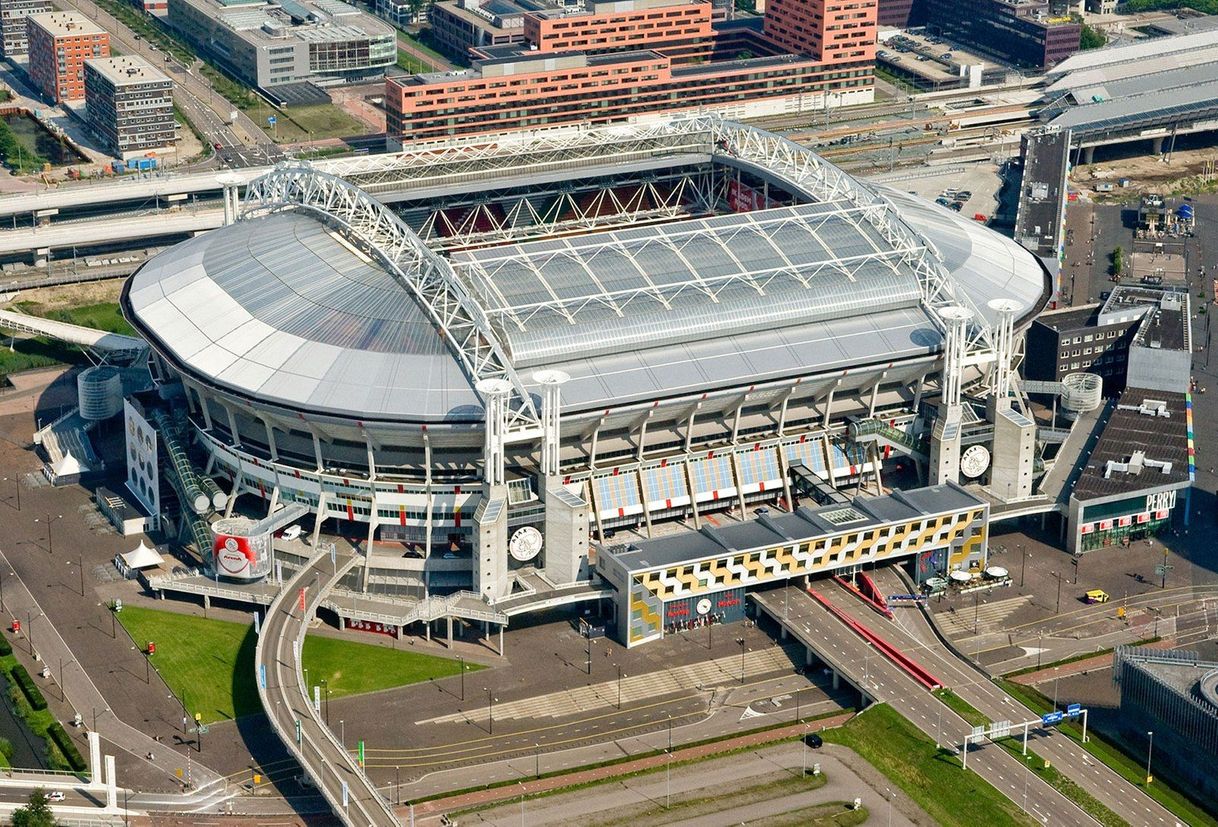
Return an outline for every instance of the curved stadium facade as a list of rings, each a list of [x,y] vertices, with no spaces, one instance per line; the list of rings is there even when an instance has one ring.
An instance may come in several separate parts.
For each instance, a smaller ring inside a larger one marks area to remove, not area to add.
[[[163,252],[132,276],[122,298],[124,313],[153,349],[154,372],[215,476],[228,479],[240,495],[302,505],[315,515],[314,530],[368,540],[364,589],[394,580],[422,594],[470,587],[492,602],[509,594],[517,570],[531,566],[559,585],[585,579],[595,543],[626,527],[650,536],[674,520],[693,521],[760,501],[789,505],[795,463],[836,489],[854,485],[884,460],[875,447],[851,440],[850,422],[872,419],[912,434],[925,427],[919,412],[939,390],[944,348],[943,306],[971,308],[966,385],[987,382],[994,298],[1012,300],[1019,328],[1042,308],[1049,294],[1046,273],[1032,254],[985,227],[901,192],[854,179],[801,146],[749,127],[703,117],[658,124],[571,130],[411,147],[400,155],[277,168],[249,186],[239,221]]]

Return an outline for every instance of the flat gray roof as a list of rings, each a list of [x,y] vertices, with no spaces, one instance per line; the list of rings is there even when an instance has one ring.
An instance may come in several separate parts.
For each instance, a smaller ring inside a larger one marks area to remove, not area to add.
[[[947,484],[906,491],[895,491],[888,495],[855,497],[850,505],[830,505],[814,508],[800,507],[794,512],[771,511],[750,521],[684,532],[630,544],[613,546],[603,550],[617,560],[629,572],[639,572],[739,552],[804,541],[830,535],[942,513],[954,512],[982,506],[985,502],[958,486]]]
[[[1123,494],[1132,494],[1151,489],[1186,483],[1190,480],[1186,404],[1185,394],[1135,388],[1127,388],[1118,399],[1118,405],[1113,408],[1101,435],[1073,489],[1073,495],[1082,501]],[[1127,463],[1136,451],[1144,452],[1146,460],[1171,463],[1171,469],[1167,472],[1158,467],[1146,467],[1139,474],[1118,470],[1108,471],[1108,462]],[[1159,416],[1139,411],[1140,406],[1153,401],[1165,402],[1169,416]]]
[[[85,62],[87,66],[106,78],[116,87],[128,85],[159,82],[172,83],[169,77],[154,66],[138,56],[125,55],[115,57],[90,59]]]

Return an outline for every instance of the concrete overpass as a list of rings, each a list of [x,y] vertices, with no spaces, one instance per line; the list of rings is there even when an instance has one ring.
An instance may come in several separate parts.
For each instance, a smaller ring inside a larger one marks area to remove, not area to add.
[[[145,211],[135,214],[89,219],[77,219],[39,226],[5,230],[0,230],[0,255],[9,255],[31,253],[37,259],[43,259],[53,251],[130,241],[146,246],[158,238],[201,232],[223,226],[223,211],[220,207],[179,211]]]
[[[942,745],[962,744],[972,730],[971,726],[910,676],[905,670],[884,657],[802,590],[791,588],[750,594],[760,616],[776,622],[782,631],[805,646],[811,658],[824,662],[833,672],[836,680],[843,679],[862,689],[865,696],[889,704],[922,732]],[[1034,779],[1025,778],[1031,773],[1020,758],[1001,748],[973,745],[970,749],[968,766],[1010,799],[1023,807],[1040,823],[1060,825],[1093,825],[1097,823],[1074,803],[1038,777]],[[1027,798],[1022,797],[1026,784]]]
[[[351,827],[397,827],[400,823],[390,806],[330,730],[325,726],[306,693],[301,670],[301,652],[308,626],[327,593],[356,562],[356,557],[345,554],[337,557],[332,565],[330,554],[323,552],[308,562],[280,591],[269,607],[256,645],[255,666],[259,696],[274,731],[306,772],[340,820]]]
[[[160,200],[168,203],[173,196],[209,194],[218,197],[222,189],[219,178],[225,175],[237,176],[244,183],[266,172],[270,167],[249,168],[184,174],[166,174],[150,177],[133,175],[99,182],[78,182],[32,192],[0,196],[0,217],[28,215],[54,209],[61,210],[107,205],[131,205]]]

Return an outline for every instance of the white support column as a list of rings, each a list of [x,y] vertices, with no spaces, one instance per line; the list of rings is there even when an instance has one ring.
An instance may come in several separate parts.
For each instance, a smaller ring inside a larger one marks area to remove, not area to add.
[[[424,425],[423,430],[423,437],[425,468],[425,541],[424,558],[430,555],[432,546],[434,496],[432,478],[432,454],[429,435]],[[424,582],[425,592],[429,592],[429,581],[428,572],[425,565],[424,570]]]
[[[869,405],[868,418],[874,417],[875,410],[878,394],[878,390],[881,384],[887,375],[887,370],[881,372],[880,376],[876,379],[872,386]]]
[[[364,434],[366,449],[367,462],[369,473],[369,481],[374,482],[376,478],[376,468],[373,442],[365,430]]]
[[[822,427],[826,428],[830,425],[831,414],[835,393],[840,380],[838,380],[830,390],[826,399]]]
[[[542,370],[533,373],[533,380],[543,385],[542,428],[543,432],[542,453],[542,474],[548,477],[557,477],[560,471],[561,427],[561,386],[571,378],[564,372],[556,370]]]
[[[939,315],[943,319],[946,329],[946,336],[943,381],[943,404],[950,407],[961,405],[964,367],[967,345],[967,325],[974,315],[967,308],[959,306],[948,306],[939,309]]]
[[[106,783],[106,808],[112,811],[117,809],[117,784],[115,764],[115,757],[112,755],[105,755],[104,760]]]
[[[477,382],[476,389],[483,397],[486,414],[484,449],[484,482],[492,487],[505,485],[505,450],[507,402],[512,389],[511,383],[502,379],[484,379]]]
[[[229,405],[224,405],[230,429],[230,443],[231,447],[237,448],[241,447],[240,438],[233,409]]]
[[[321,528],[328,514],[327,498],[328,492],[323,489],[319,494],[314,528],[312,538],[311,546],[316,549],[319,539]]]
[[[92,730],[87,733],[87,738],[89,754],[90,786],[103,786],[106,782],[106,775],[101,761],[100,742],[99,734]]]
[[[995,327],[995,365],[992,377],[992,396],[995,401],[995,410],[1003,410],[1010,407],[1011,369],[1014,352],[1014,336],[1013,327],[1014,317],[1019,307],[1018,303],[1011,299],[998,298],[990,301],[987,306],[997,314],[997,323]]]
[[[262,420],[266,434],[269,453],[272,461],[278,461],[277,445],[275,440],[273,427],[268,418]]]
[[[240,177],[230,172],[219,176],[217,180],[222,186],[224,216],[223,220],[225,226],[235,223],[239,216],[240,210],[240,204],[238,188],[243,181]]]
[[[324,470],[324,466],[321,447],[321,441],[316,431],[311,431],[312,440],[315,457],[316,470],[319,474]]]
[[[697,412],[701,406],[701,402],[697,402],[692,408],[687,420],[687,425],[684,443],[684,452],[688,455],[691,449],[693,432],[693,428]]]
[[[644,455],[644,447],[648,425],[651,417],[652,411],[648,411],[648,414],[642,420],[639,427],[638,444],[636,454],[636,460],[642,462]]]

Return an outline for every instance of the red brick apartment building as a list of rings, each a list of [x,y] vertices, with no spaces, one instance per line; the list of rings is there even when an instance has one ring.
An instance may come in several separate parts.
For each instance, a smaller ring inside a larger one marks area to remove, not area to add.
[[[83,99],[85,94],[84,63],[88,59],[110,57],[109,34],[84,16],[74,12],[56,12],[30,15],[27,20],[29,75],[34,86],[49,100],[57,104],[64,101]]]
[[[464,71],[388,78],[385,86],[389,140],[398,143],[580,123],[600,123],[659,116],[682,110],[714,111],[730,117],[745,117],[868,101],[872,98],[877,0],[771,0],[762,28],[711,23],[711,4],[700,0],[591,0],[582,13],[536,12],[524,16],[525,43],[473,49],[474,67]]]

